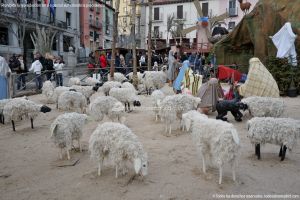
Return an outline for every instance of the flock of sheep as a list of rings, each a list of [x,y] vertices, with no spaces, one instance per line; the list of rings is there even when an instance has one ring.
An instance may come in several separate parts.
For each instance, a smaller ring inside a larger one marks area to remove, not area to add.
[[[219,184],[222,184],[222,176],[223,166],[228,163],[232,166],[233,181],[236,179],[235,171],[240,147],[239,135],[233,124],[219,120],[211,119],[197,111],[197,107],[201,99],[187,94],[165,95],[160,89],[166,84],[166,76],[163,71],[147,72],[138,75],[139,83],[138,90],[129,82],[132,78],[132,74],[125,75],[119,73],[115,73],[114,81],[110,80],[102,85],[99,81],[88,77],[85,81],[86,86],[81,85],[81,80],[75,77],[70,79],[69,83],[70,87],[54,87],[50,81],[46,81],[41,91],[49,104],[56,104],[56,108],[67,113],[58,116],[52,123],[50,129],[52,141],[60,150],[60,158],[63,159],[63,150],[66,150],[67,158],[70,159],[70,152],[75,139],[81,152],[81,142],[84,124],[89,120],[102,121],[106,115],[110,121],[98,125],[92,134],[89,141],[89,150],[92,159],[98,163],[98,174],[100,177],[104,162],[108,161],[115,166],[115,176],[127,173],[127,161],[132,164],[136,174],[147,176],[148,156],[137,136],[126,126],[125,113],[134,109],[130,106],[141,106],[139,95],[144,92],[151,95],[153,109],[156,122],[160,118],[165,124],[165,131],[167,135],[172,135],[172,124],[177,121],[182,131],[190,134],[202,158],[203,164],[203,171],[205,174],[208,161],[219,168]],[[279,155],[284,161],[287,149],[291,150],[295,144],[300,134],[300,121],[288,118],[279,118],[284,111],[285,107],[283,100],[278,98],[260,97],[250,97],[242,100],[248,107],[249,113],[254,117],[247,122],[248,134],[247,136],[255,146],[255,155],[260,159],[260,145],[267,143],[280,145],[280,151]],[[31,126],[33,129],[33,121],[40,112],[50,112],[51,108],[41,105],[29,100],[25,97],[0,101],[0,118],[2,123],[11,122],[15,132],[15,122],[27,118],[31,119]]]

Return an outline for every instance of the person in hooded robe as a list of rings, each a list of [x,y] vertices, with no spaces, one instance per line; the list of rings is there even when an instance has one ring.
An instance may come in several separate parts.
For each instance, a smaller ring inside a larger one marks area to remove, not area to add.
[[[216,78],[211,78],[208,82],[204,83],[200,88],[198,92],[198,97],[201,98],[201,102],[198,106],[202,112],[202,113],[207,114],[208,114],[209,111],[213,111],[212,112],[216,111],[216,105],[218,101],[220,98],[224,98],[224,94],[221,86]]]
[[[189,71],[190,65],[190,64],[188,60],[186,60],[185,62],[184,60],[182,67],[181,67],[177,77],[174,82],[173,87],[175,93],[178,94],[182,92],[182,87],[184,84],[185,74],[188,69]]]
[[[175,76],[175,71],[174,66],[175,58],[173,54],[173,51],[171,50],[169,51],[168,62],[168,80],[171,86],[176,77]]]
[[[0,56],[0,100],[4,99],[9,98],[9,89],[8,91],[9,85],[9,79],[11,72],[11,70],[8,65],[6,61],[3,57]]]

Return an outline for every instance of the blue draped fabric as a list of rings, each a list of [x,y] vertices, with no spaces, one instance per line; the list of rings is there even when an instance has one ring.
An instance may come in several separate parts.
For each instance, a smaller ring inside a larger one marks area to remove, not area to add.
[[[181,84],[184,78],[186,70],[188,69],[190,64],[188,60],[187,60],[183,62],[183,66],[181,67],[178,75],[174,82],[173,87],[176,90],[181,90]]]

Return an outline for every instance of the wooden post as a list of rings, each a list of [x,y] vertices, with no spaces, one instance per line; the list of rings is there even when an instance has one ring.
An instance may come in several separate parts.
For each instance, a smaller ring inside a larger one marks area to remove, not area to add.
[[[132,34],[133,41],[132,46],[133,63],[133,84],[137,89],[138,84],[137,69],[137,64],[136,47],[136,35],[135,31],[136,25],[135,27],[136,17],[136,0],[132,0],[132,31],[131,35]]]
[[[116,50],[116,44],[118,36],[118,20],[119,10],[120,0],[116,0],[115,5],[116,6],[115,11],[114,18],[113,33],[112,50],[111,60],[110,67],[110,76],[113,80],[115,68]]]
[[[149,10],[149,16],[148,33],[148,60],[147,67],[149,72],[151,70],[152,56],[152,39],[151,41],[152,37],[151,35],[152,27],[152,8],[153,4],[152,0],[148,0]]]

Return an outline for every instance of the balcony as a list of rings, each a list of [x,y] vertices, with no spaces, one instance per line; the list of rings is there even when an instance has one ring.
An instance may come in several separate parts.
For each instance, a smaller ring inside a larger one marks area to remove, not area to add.
[[[236,7],[237,8],[232,8],[226,9],[227,13],[228,11],[229,17],[237,17],[238,15],[238,8]]]
[[[26,8],[15,8],[11,7],[13,8],[6,8],[2,9],[1,14],[5,15],[6,17],[24,21],[24,23],[38,24],[53,26],[63,29],[68,29],[67,23],[65,21],[57,20],[50,20],[50,17],[46,15],[42,15],[38,12],[33,12],[33,8],[32,10],[30,9],[26,10]]]

